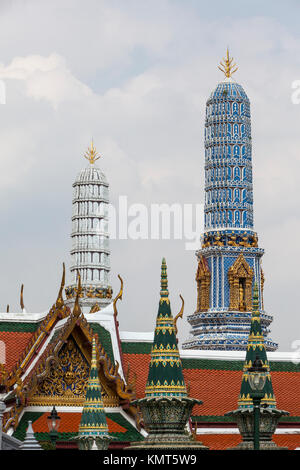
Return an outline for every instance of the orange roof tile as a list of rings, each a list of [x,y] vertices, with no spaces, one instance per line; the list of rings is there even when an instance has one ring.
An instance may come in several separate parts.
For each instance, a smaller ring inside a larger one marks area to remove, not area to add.
[[[242,371],[205,370],[199,369],[184,369],[183,372],[186,384],[189,389],[189,396],[204,401],[203,405],[194,407],[193,412],[194,415],[222,415],[228,411],[233,410],[237,407],[237,400],[241,384]],[[146,382],[148,375],[148,370],[150,359],[150,355],[146,354],[123,354],[125,369],[127,369],[129,362],[131,371],[136,373],[137,377],[136,387],[137,399],[144,396]]]
[[[141,398],[144,397],[145,392],[146,380],[147,382],[150,360],[150,354],[123,354],[123,363],[126,372],[129,364],[131,372],[136,374],[136,390],[137,398]]]
[[[8,371],[10,371],[13,367],[26,347],[34,333],[30,332],[10,332],[0,331],[0,341],[3,341],[5,344],[5,364]]]
[[[237,400],[241,385],[242,371],[211,370],[195,369],[184,369],[183,371],[186,385],[189,389],[189,397],[196,398],[202,400],[203,404],[199,406],[195,406],[193,410],[193,415],[223,415],[227,412],[237,408]]]
[[[200,441],[211,450],[225,450],[229,448],[237,446],[242,440],[240,434],[197,434],[197,441]],[[273,441],[280,447],[286,447],[290,450],[295,450],[295,448],[300,447],[300,434],[277,434],[273,436]]]
[[[59,412],[59,416],[61,417],[59,429],[59,433],[63,433],[78,432],[81,417],[81,413],[73,412]],[[47,417],[49,416],[49,413],[45,413],[37,419],[33,424],[33,428],[34,432],[49,432],[47,421]],[[109,432],[114,433],[126,433],[128,429],[126,429],[117,423],[107,417],[107,421]]]
[[[191,368],[192,369],[184,368],[183,372],[186,384],[189,390],[189,396],[203,401],[203,405],[195,406],[193,410],[193,415],[218,416],[222,416],[227,412],[237,408],[237,401],[241,386],[242,370],[203,369]],[[278,408],[289,412],[291,416],[296,416],[300,417],[300,402],[299,398],[300,380],[300,372],[290,371],[271,371],[273,386]],[[135,372],[137,376],[136,388],[137,398],[142,398],[144,395],[148,372],[150,358],[150,354],[140,354],[124,353],[123,355],[125,370],[130,366],[131,373]]]
[[[197,434],[197,441],[200,441],[211,450],[225,450],[231,447],[235,447],[241,442],[241,438],[240,434],[205,434],[201,435]]]
[[[281,447],[288,447],[289,450],[293,450],[300,446],[300,434],[277,434],[273,436],[273,439],[276,444]]]
[[[299,399],[300,381],[300,373],[298,372],[271,371],[272,382],[275,396],[277,404],[277,408],[285,410],[290,412],[290,416],[300,416],[300,403]]]

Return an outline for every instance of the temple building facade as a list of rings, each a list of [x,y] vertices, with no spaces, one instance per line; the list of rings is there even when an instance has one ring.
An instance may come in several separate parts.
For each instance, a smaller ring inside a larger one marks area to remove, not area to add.
[[[198,268],[196,276],[197,288],[197,305],[195,313],[188,316],[192,337],[184,343],[184,349],[200,349],[245,350],[250,327],[253,285],[257,283],[259,291],[259,306],[263,331],[267,349],[276,351],[277,345],[268,336],[272,316],[265,313],[263,299],[264,277],[261,262],[264,250],[258,246],[258,236],[254,230],[253,207],[252,150],[250,104],[249,99],[242,86],[233,80],[232,75],[237,69],[227,49],[226,57],[219,68],[224,72],[225,78],[212,92],[206,104],[205,133],[205,203],[204,216],[205,224],[201,249],[197,252]]]

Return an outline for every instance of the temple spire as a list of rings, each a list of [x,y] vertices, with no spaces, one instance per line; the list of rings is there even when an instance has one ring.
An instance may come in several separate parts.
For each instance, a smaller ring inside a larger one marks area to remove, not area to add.
[[[261,450],[268,450],[285,449],[283,448],[278,448],[272,438],[276,430],[277,423],[281,416],[288,415],[286,411],[277,409],[273,390],[269,364],[267,356],[264,338],[262,331],[259,307],[259,295],[257,283],[255,283],[253,291],[253,298],[250,333],[248,339],[245,363],[244,362],[241,388],[238,400],[238,408],[225,414],[233,419],[237,424],[242,440],[234,449],[241,450],[253,450],[253,438],[255,426],[255,422],[253,408],[259,406],[259,412],[260,446]],[[265,379],[264,385],[261,391],[263,396],[262,400],[257,403],[257,395],[258,391],[251,388],[249,378],[256,374],[255,369],[249,370],[255,362],[262,369],[260,373]]]
[[[90,450],[95,441],[99,450],[107,448],[108,444],[111,439],[108,433],[108,428],[104,408],[102,397],[101,387],[98,374],[96,351],[96,342],[93,336],[92,345],[92,354],[90,374],[88,381],[85,400],[80,423],[78,437],[80,450]]]
[[[161,301],[166,300],[164,301],[168,301],[169,294],[168,287],[167,271],[167,267],[165,258],[162,259],[161,272],[161,292],[160,290]]]
[[[70,268],[72,275],[72,281],[65,289],[66,298],[65,305],[72,309],[76,295],[77,269],[81,276],[82,292],[80,303],[83,313],[94,313],[112,302],[112,289],[109,283],[110,263],[109,232],[109,185],[105,175],[95,163],[100,158],[92,141],[90,146],[84,156],[89,162],[78,174],[73,185],[74,190],[73,195],[72,211],[71,256],[72,262]]]
[[[194,405],[201,405],[202,401],[188,397],[182,371],[182,365],[177,344],[175,321],[172,316],[168,295],[167,268],[165,259],[163,257],[161,269],[161,297],[159,303],[155,332],[151,353],[148,378],[145,391],[145,397],[134,401],[130,404],[139,406],[143,417],[144,426],[148,434],[144,442],[136,442],[131,445],[131,449],[189,449],[194,448],[201,449],[205,448],[201,442],[195,440],[187,430],[187,423],[190,418]],[[183,298],[182,307],[177,318],[183,313]]]
[[[228,47],[227,46],[226,58],[223,58],[223,63],[221,60],[220,65],[219,67],[218,65],[219,70],[220,70],[225,74],[226,78],[230,78],[233,74],[234,73],[238,70],[238,65],[237,67],[236,63],[233,63],[233,58],[230,58],[229,51]]]
[[[176,327],[172,316],[170,304],[168,296],[169,294],[167,287],[168,286],[166,261],[163,257],[161,268],[161,284],[160,299],[156,323],[154,339],[151,354],[151,360],[149,368],[149,373],[145,391],[146,397],[160,397],[167,396],[186,397],[187,393],[182,372],[182,366],[176,339]]]
[[[250,397],[251,390],[248,379],[249,374],[248,370],[253,364],[257,356],[262,361],[263,367],[266,367],[267,377],[264,389],[265,395],[261,403],[267,405],[271,408],[276,408],[276,403],[272,385],[269,362],[268,361],[261,324],[259,308],[259,297],[257,284],[255,283],[253,293],[253,305],[252,309],[250,333],[249,333],[246,357],[243,370],[242,382],[240,394],[238,401],[239,408],[248,408],[253,406],[252,400]]]

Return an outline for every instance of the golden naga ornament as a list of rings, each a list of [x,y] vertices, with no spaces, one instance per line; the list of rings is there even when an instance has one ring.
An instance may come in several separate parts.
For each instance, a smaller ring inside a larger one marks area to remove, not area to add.
[[[220,70],[224,73],[227,78],[230,78],[238,69],[238,65],[237,67],[236,63],[233,63],[233,58],[230,58],[229,53],[229,49],[227,48],[226,58],[223,58],[223,63],[221,60],[220,65],[219,67],[218,65],[219,70]]]
[[[88,149],[84,156],[90,163],[90,164],[94,164],[96,160],[97,160],[102,157],[97,153],[95,146],[94,148],[93,140],[92,139],[91,145]]]

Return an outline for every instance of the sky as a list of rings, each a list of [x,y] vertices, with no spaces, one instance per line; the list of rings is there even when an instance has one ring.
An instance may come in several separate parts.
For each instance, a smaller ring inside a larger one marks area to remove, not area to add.
[[[264,303],[266,311],[274,317],[270,337],[279,343],[279,350],[290,351],[300,336],[299,296],[300,274],[299,212],[300,136],[299,130],[300,106],[292,102],[292,83],[300,78],[300,33],[298,25],[300,6],[298,1],[266,1],[136,0],[51,0],[0,0],[0,78],[6,86],[6,104],[0,104],[0,265],[0,310],[5,311],[8,303],[11,311],[20,311],[19,301],[20,285],[24,283],[24,299],[27,312],[47,311],[56,299],[61,277],[62,261],[70,266],[72,183],[86,163],[83,156],[92,138],[102,156],[99,165],[109,180],[111,202],[117,206],[119,195],[127,195],[129,204],[174,203],[204,203],[204,116],[206,99],[223,76],[217,67],[228,46],[239,67],[234,79],[242,84],[251,101],[252,123],[255,228],[258,233],[260,246],[264,248],[263,267],[266,279]],[[124,278],[123,302],[118,306],[121,330],[150,331],[154,329],[159,297],[160,268],[162,256],[167,259],[170,295],[174,316],[180,309],[179,293],[185,298],[185,317],[178,322],[180,341],[186,339],[190,331],[186,316],[194,312],[196,304],[196,258],[194,252],[186,249],[183,240],[112,240],[111,245],[111,282],[116,294],[119,288],[118,273]]]

